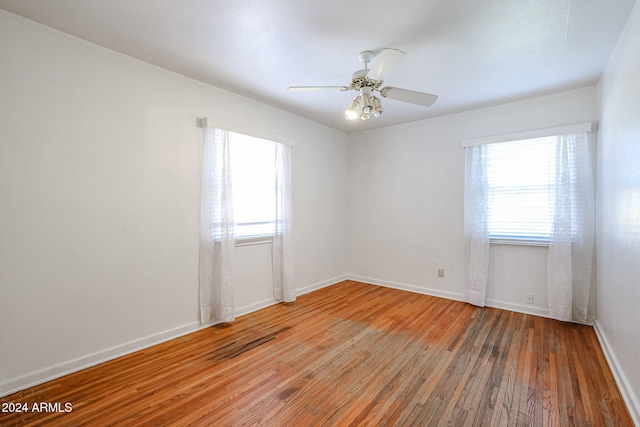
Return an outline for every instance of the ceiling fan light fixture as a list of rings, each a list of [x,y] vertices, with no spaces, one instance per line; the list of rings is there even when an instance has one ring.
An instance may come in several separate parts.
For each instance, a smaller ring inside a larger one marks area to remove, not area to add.
[[[373,107],[373,115],[374,117],[378,117],[382,114],[383,110],[380,99],[374,96],[372,99]]]
[[[355,120],[359,115],[360,100],[360,96],[356,96],[351,102],[347,109],[345,111],[345,115],[346,119],[351,120]]]
[[[355,97],[345,111],[345,118],[349,120],[354,120],[358,118],[362,120],[368,120],[372,117],[379,117],[383,111],[380,99],[375,96],[371,95],[372,92],[370,88],[367,88],[361,92],[361,94]]]
[[[370,114],[373,110],[372,96],[368,93],[363,93],[362,92],[361,97],[362,112],[365,113]]]

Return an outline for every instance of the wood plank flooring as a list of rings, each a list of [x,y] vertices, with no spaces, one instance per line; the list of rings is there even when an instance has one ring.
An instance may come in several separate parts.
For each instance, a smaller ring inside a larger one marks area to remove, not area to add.
[[[231,324],[215,326],[67,376],[0,399],[4,402],[28,403],[29,413],[0,413],[0,426],[68,425],[233,426],[243,425],[290,426],[404,425],[409,426],[633,426],[592,327],[559,322],[539,317],[488,308],[349,281],[302,296],[293,304],[280,304],[239,318]],[[59,403],[62,412],[32,412],[32,404],[40,402]],[[72,404],[72,412],[64,412],[66,402]]]

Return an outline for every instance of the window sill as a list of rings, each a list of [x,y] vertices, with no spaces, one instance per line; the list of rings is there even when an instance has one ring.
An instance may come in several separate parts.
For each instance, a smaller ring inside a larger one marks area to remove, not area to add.
[[[256,236],[252,237],[247,237],[237,238],[235,242],[236,247],[248,246],[268,244],[272,244],[273,240],[273,236]]]
[[[550,242],[546,241],[521,240],[499,239],[490,239],[490,244],[505,245],[528,246],[548,247]]]

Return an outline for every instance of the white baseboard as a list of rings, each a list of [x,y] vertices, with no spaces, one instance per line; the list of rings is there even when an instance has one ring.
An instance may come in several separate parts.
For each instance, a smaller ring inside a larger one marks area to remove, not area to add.
[[[240,307],[236,307],[235,312],[235,316],[237,317],[245,315],[251,313],[278,303],[274,298],[270,298],[246,306]]]
[[[463,301],[463,295],[458,293],[429,288],[420,287],[396,282],[389,281],[354,275],[350,275],[346,277],[350,280],[386,287],[421,294],[440,297],[453,300]]]
[[[346,277],[351,280],[412,292],[427,295],[434,296],[457,301],[463,301],[463,295],[460,293],[445,291],[437,289],[422,287],[367,277],[354,275],[350,275]],[[549,317],[548,309],[539,308],[534,306],[517,304],[503,301],[487,299],[484,304],[489,307],[496,308],[527,314],[544,317]]]
[[[94,366],[99,364],[170,340],[196,331],[201,328],[198,322],[188,324],[116,346],[64,362],[18,377],[0,383],[0,397],[8,395],[24,389],[30,387]]]
[[[304,287],[296,290],[296,295],[303,295],[319,289],[339,283],[348,279],[347,275],[342,275],[310,285]]]
[[[211,325],[201,325],[197,321],[182,326],[158,333],[74,359],[41,369],[0,383],[0,398],[16,392],[99,364],[185,335],[210,326]],[[274,298],[268,299],[246,306],[236,308],[236,316],[241,316],[278,303]],[[297,290],[297,296],[346,280],[346,276],[340,276],[335,278],[316,283]]]
[[[278,301],[273,298],[269,298],[244,307],[236,308],[235,313],[236,317],[251,313],[278,303]],[[346,275],[345,275],[312,284],[296,290],[296,295],[299,296],[340,282],[346,280]]]
[[[545,309],[531,305],[526,305],[507,302],[495,300],[487,299],[484,304],[489,307],[495,308],[526,314],[549,318],[549,313],[548,309]]]
[[[623,370],[618,361],[614,351],[609,342],[600,323],[596,319],[594,326],[594,330],[602,348],[606,359],[610,367],[616,382],[619,388],[630,414],[636,426],[640,426],[640,404],[638,398],[635,394]]]

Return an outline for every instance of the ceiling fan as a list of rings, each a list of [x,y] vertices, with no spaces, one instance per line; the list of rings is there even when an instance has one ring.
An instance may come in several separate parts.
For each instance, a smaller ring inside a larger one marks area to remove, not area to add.
[[[366,120],[372,117],[379,117],[383,111],[380,99],[374,95],[376,91],[383,97],[428,107],[435,103],[438,97],[431,94],[388,86],[382,87],[383,81],[407,54],[399,49],[385,48],[377,55],[372,51],[362,51],[357,58],[364,64],[364,68],[353,73],[348,86],[292,86],[287,89],[291,91],[339,90],[344,91],[352,90],[359,91],[359,95],[354,98],[345,112],[346,118],[352,120],[358,118]],[[375,58],[377,59],[370,70],[369,64]]]

